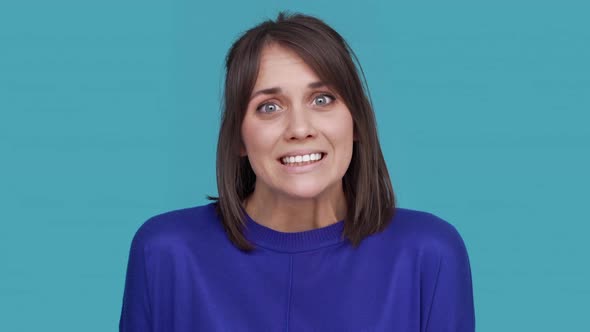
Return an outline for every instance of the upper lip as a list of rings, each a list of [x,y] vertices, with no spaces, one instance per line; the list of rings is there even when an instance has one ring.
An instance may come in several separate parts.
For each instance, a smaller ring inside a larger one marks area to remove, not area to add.
[[[293,156],[310,154],[317,153],[321,153],[325,154],[326,153],[320,150],[305,150],[301,149],[303,150],[294,150],[281,155],[282,156],[278,158],[281,159],[288,156]]]

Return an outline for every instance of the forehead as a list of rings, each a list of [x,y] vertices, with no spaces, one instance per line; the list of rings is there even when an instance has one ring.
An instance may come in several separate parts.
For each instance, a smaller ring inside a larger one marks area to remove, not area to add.
[[[261,53],[259,68],[256,85],[258,87],[264,84],[271,84],[269,83],[280,84],[282,81],[286,83],[296,81],[318,81],[318,76],[311,68],[297,53],[286,47],[276,44],[272,44],[264,47]]]

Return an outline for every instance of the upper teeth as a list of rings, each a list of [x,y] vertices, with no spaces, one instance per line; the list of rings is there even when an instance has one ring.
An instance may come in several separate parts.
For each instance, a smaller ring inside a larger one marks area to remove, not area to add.
[[[322,153],[314,153],[310,154],[284,157],[281,159],[283,163],[306,162],[309,161],[313,161],[321,159],[322,155]]]

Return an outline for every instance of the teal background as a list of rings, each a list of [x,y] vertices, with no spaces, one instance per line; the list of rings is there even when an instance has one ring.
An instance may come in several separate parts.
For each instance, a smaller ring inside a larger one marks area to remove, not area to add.
[[[216,2],[206,5],[196,1],[37,1],[2,2],[0,15],[0,331],[117,331],[129,245],[135,231],[149,217],[165,211],[208,203],[205,194],[216,194],[215,156],[225,52],[240,32],[284,9],[317,15],[341,33],[355,50],[364,69],[375,108],[382,145],[400,207],[431,211],[455,225],[465,240],[471,259],[478,331],[578,331],[589,328],[590,264],[588,201],[590,158],[590,26],[588,1],[424,1],[408,3],[397,1],[252,1]]]

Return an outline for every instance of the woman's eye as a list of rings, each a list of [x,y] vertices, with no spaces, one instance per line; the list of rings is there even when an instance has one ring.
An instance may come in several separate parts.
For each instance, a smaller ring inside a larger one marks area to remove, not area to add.
[[[334,99],[334,97],[327,94],[323,94],[318,96],[314,99],[315,104],[320,106],[323,105],[330,104]]]
[[[272,113],[278,110],[279,108],[279,106],[277,104],[273,103],[267,103],[260,105],[257,109],[257,111],[264,113]]]

